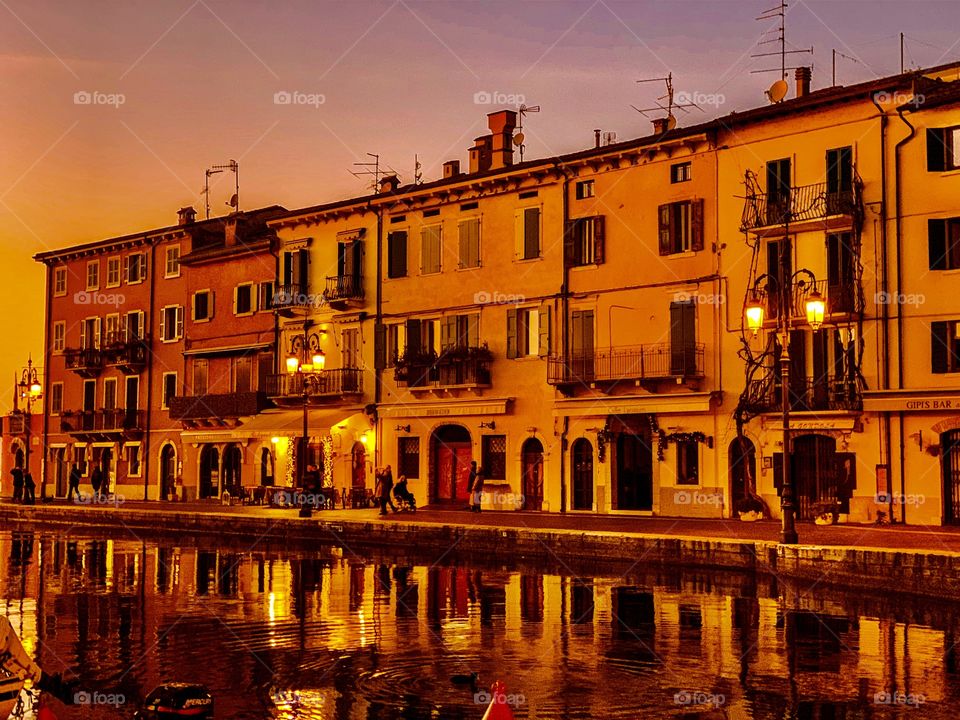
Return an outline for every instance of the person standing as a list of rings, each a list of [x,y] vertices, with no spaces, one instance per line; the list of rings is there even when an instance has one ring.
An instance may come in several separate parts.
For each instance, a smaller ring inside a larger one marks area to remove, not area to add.
[[[469,475],[467,486],[467,490],[469,498],[468,510],[474,511],[473,494],[473,490],[477,479],[478,471],[476,461],[471,461],[471,465]]]
[[[24,481],[22,468],[18,466],[10,470],[13,480],[13,493],[12,500],[14,503],[18,503],[22,501],[23,493],[23,487]]]
[[[379,515],[383,516],[387,515],[386,507],[389,504],[393,512],[397,512],[397,508],[393,503],[391,497],[391,493],[393,486],[392,472],[389,465],[378,473],[377,472],[376,489],[377,496],[379,500],[380,510]]]
[[[92,470],[90,480],[93,491],[93,500],[96,504],[101,498],[101,489],[103,481],[102,471],[99,466],[95,466]]]
[[[82,502],[82,497],[79,490],[79,487],[81,479],[81,474],[77,464],[73,464],[70,471],[68,479],[68,497],[72,499],[75,494],[78,502]]]
[[[478,467],[476,471],[472,484],[471,503],[471,508],[473,512],[481,513],[482,495],[484,480],[484,471],[482,467]]]
[[[27,468],[23,475],[23,504],[27,505],[31,505],[35,504],[35,483],[30,472]]]

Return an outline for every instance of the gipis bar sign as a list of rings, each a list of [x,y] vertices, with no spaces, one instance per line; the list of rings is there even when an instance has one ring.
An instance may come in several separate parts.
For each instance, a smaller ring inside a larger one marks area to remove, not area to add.
[[[863,402],[865,411],[897,411],[920,412],[960,412],[960,396],[877,396],[871,397],[865,396]]]

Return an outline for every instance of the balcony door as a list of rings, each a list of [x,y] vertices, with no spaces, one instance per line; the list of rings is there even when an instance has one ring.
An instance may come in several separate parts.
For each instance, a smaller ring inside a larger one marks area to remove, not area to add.
[[[594,311],[590,310],[572,311],[571,322],[571,355],[569,359],[569,371],[571,379],[589,382],[593,380],[595,372],[594,363]]]
[[[960,430],[952,430],[941,435],[941,460],[943,479],[944,516],[943,523],[948,524],[960,524]]]
[[[536,438],[527,438],[522,447],[521,456],[523,491],[523,510],[542,511],[544,488],[543,478],[544,466],[544,451],[542,443]]]
[[[783,224],[786,212],[789,208],[789,202],[791,186],[791,158],[785,158],[767,162],[766,169],[767,207],[767,225]]]
[[[362,260],[362,240],[339,243],[338,254],[338,295],[343,296],[351,296],[359,294],[361,280]]]
[[[139,376],[130,376],[126,378],[125,411],[125,422],[124,426],[127,428],[134,428],[138,427],[137,419],[139,411]]]
[[[283,284],[289,289],[299,292],[305,292],[307,287],[308,257],[306,248],[297,250],[284,252],[283,270]]]
[[[84,413],[90,413],[94,411],[96,407],[96,380],[85,380],[83,387],[83,409]]]
[[[842,233],[832,233],[827,236],[828,264],[827,281],[828,287],[827,291],[828,313],[846,313],[853,312],[855,308],[855,254],[852,244],[852,235],[848,232]]]
[[[826,154],[826,172],[827,184],[826,211],[827,215],[838,215],[850,209],[850,196],[853,186],[853,162],[852,147],[847,146],[828,150]]]
[[[653,493],[652,474],[653,460],[651,436],[648,430],[635,430],[631,429],[620,433],[617,438],[616,449],[616,510],[651,511],[653,506]]]
[[[671,375],[677,376],[694,375],[696,368],[696,309],[693,300],[683,302],[672,302],[670,306],[671,328]]]

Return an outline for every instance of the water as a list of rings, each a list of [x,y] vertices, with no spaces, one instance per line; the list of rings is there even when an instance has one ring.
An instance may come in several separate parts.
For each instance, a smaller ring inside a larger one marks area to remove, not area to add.
[[[584,561],[583,568],[469,558],[469,553],[357,553],[341,548],[285,549],[245,540],[217,550],[211,539],[139,540],[115,530],[113,540],[79,533],[0,532],[0,605],[48,670],[71,669],[104,700],[126,703],[55,709],[59,718],[130,718],[139,700],[159,682],[174,680],[206,683],[216,698],[218,719],[481,719],[485,707],[468,687],[451,684],[451,675],[476,671],[481,679],[480,693],[494,678],[504,679],[517,718],[727,718],[731,719],[954,718],[960,697],[960,666],[954,648],[960,615],[953,604],[798,586],[734,572],[602,567]]]

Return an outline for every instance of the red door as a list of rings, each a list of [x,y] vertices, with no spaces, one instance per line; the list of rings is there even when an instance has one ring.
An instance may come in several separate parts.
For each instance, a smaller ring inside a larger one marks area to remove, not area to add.
[[[471,456],[472,458],[471,448],[469,444],[455,449],[456,467],[455,500],[460,500],[467,501],[469,497],[468,487],[469,483]]]
[[[439,445],[436,458],[436,496],[438,500],[459,501],[465,501],[469,498],[467,489],[469,480],[471,456],[471,447],[469,443],[451,443],[447,442]]]

